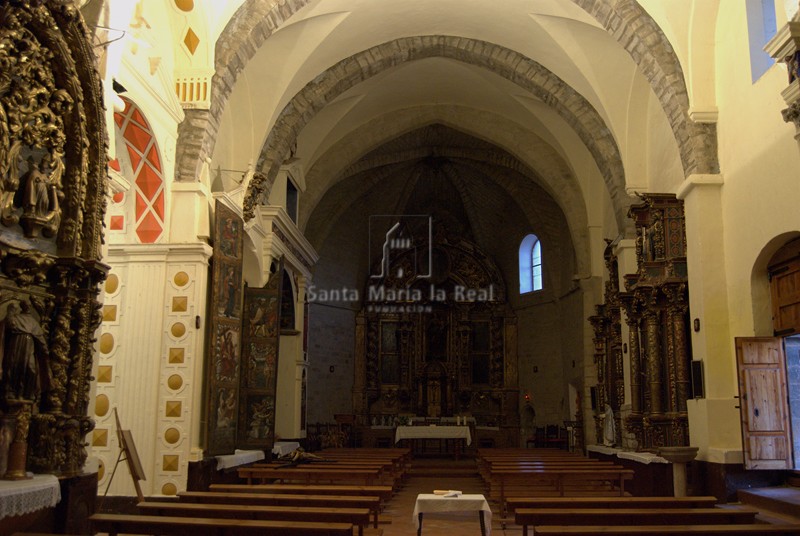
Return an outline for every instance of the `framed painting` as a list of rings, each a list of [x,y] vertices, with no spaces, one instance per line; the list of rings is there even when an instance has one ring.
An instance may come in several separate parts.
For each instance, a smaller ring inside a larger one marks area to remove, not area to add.
[[[239,409],[239,421],[238,446],[271,450],[274,442],[275,410],[280,334],[282,267],[270,277],[267,284],[262,288],[245,288],[243,313],[244,317],[242,336],[242,364],[240,394],[242,403]]]
[[[241,372],[243,284],[242,273],[243,245],[243,220],[236,212],[217,200],[215,207],[214,236],[214,251],[212,257],[211,299],[207,341],[206,391],[207,395],[205,440],[207,455],[231,454],[236,448],[239,421],[238,416],[240,395],[239,391]]]

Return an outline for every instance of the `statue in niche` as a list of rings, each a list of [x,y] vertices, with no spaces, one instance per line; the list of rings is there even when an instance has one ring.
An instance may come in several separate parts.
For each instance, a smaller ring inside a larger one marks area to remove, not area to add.
[[[613,410],[609,404],[605,404],[604,413],[602,417],[603,423],[603,445],[610,447],[614,446],[616,434],[614,416]]]
[[[43,330],[37,318],[31,313],[30,304],[24,300],[20,302],[12,302],[8,305],[6,317],[3,322],[2,339],[3,348],[2,385],[2,392],[4,400],[16,400],[35,401],[41,393],[49,388],[49,369],[47,363],[48,349]]]
[[[665,258],[665,249],[663,219],[661,213],[657,211],[653,213],[653,219],[652,223],[646,230],[645,242],[647,246],[647,256],[646,260],[650,261],[654,261]]]
[[[49,205],[48,178],[43,171],[44,158],[38,163],[34,161],[33,156],[28,159],[29,170],[26,176],[26,181],[23,207],[23,213],[28,216],[37,217],[43,217],[48,213]]]
[[[62,168],[60,164],[60,159],[54,159],[50,153],[45,153],[37,163],[32,155],[28,160],[28,170],[24,177],[22,196],[22,214],[20,219],[27,236],[35,238],[41,233],[47,237],[53,236],[57,230],[60,222],[59,211],[59,200],[65,195],[60,190],[60,179]]]

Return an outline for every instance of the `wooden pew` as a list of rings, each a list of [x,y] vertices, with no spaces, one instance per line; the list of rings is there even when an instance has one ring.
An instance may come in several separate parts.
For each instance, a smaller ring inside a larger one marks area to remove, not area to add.
[[[600,508],[606,509],[615,508],[710,508],[718,503],[718,499],[713,496],[679,497],[666,496],[662,497],[507,497],[506,502],[508,510],[513,511],[519,508]]]
[[[278,469],[273,469],[242,467],[238,469],[238,475],[242,478],[246,479],[248,484],[252,484],[254,480],[258,480],[262,483],[275,480],[300,482],[308,484],[353,482],[363,485],[374,485],[380,481],[381,469],[356,469],[322,468],[299,466],[294,468]]]
[[[242,493],[212,492],[195,492],[186,491],[177,493],[181,502],[232,504],[288,506],[326,507],[333,508],[368,508],[374,514],[374,527],[377,528],[380,505],[380,498],[376,496],[359,496],[284,494]]]
[[[326,459],[331,459],[339,461],[350,461],[354,462],[363,461],[373,461],[390,462],[392,465],[392,470],[394,474],[404,475],[411,461],[410,451],[406,449],[379,449],[375,451],[371,449],[358,449],[352,450],[344,449],[326,449],[315,453],[317,455]],[[385,453],[386,450],[395,450],[396,452]]]
[[[320,485],[288,484],[210,484],[209,491],[226,492],[255,493],[280,493],[326,495],[357,495],[378,496],[384,503],[392,497],[394,489],[390,486],[335,485],[319,484]]]
[[[493,472],[510,471],[551,470],[606,469],[625,468],[612,462],[601,461],[589,462],[576,460],[569,462],[557,461],[549,462],[545,461],[533,462],[492,462],[482,465],[478,470],[482,478],[487,482],[489,481]]]
[[[496,471],[491,474],[490,487],[490,496],[499,502],[503,514],[507,511],[505,500],[511,496],[606,496],[625,496],[624,481],[633,478],[633,470],[620,468],[553,469],[510,471]]]
[[[377,482],[391,483],[393,485],[401,481],[404,472],[395,468],[393,461],[389,460],[342,460],[326,459],[306,463],[292,464],[291,462],[279,461],[267,463],[255,463],[246,467],[246,469],[303,469],[326,470],[345,470],[349,472],[355,471],[377,471]]]
[[[677,536],[780,536],[800,535],[800,525],[739,524],[735,525],[673,525],[613,526],[535,526],[535,532],[537,536]]]
[[[104,532],[111,536],[122,534],[158,534],[162,536],[237,536],[241,535],[278,536],[352,536],[353,526],[347,523],[328,523],[289,521],[249,520],[137,515],[106,514],[93,514],[90,518],[94,532]]]
[[[618,508],[611,509],[597,508],[518,508],[515,512],[515,522],[523,527],[522,534],[527,536],[528,525],[563,525],[567,526],[578,525],[603,526],[645,525],[673,525],[679,523],[691,525],[708,524],[754,524],[758,510],[746,508]],[[534,528],[534,534],[539,534],[538,528]]]
[[[145,515],[172,516],[190,517],[194,516],[220,518],[250,519],[284,521],[303,521],[312,520],[316,522],[333,523],[348,523],[358,527],[359,536],[363,536],[365,526],[369,524],[370,512],[369,508],[333,508],[311,507],[277,506],[231,504],[185,503],[169,501],[142,501],[137,505],[141,513]]]

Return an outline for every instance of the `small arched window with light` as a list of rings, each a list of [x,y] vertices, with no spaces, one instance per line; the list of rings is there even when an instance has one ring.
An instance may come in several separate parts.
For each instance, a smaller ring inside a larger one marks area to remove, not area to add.
[[[520,294],[542,290],[542,262],[541,243],[537,236],[533,234],[529,234],[522,240],[519,251],[519,268]]]

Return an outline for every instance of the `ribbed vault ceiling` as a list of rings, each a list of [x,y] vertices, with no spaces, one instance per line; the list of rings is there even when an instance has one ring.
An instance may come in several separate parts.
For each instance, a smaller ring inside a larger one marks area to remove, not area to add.
[[[306,228],[306,235],[316,248],[323,248],[332,231],[354,237],[351,243],[352,254],[366,259],[367,214],[428,214],[433,216],[434,225],[443,225],[449,232],[473,241],[496,260],[507,282],[515,280],[517,269],[513,246],[527,233],[535,231],[548,245],[549,261],[571,267],[573,251],[564,215],[554,200],[534,179],[530,170],[521,170],[516,160],[496,146],[440,124],[433,124],[402,135],[369,152],[343,172],[340,180],[325,193],[312,212]],[[370,199],[369,212],[363,212],[364,199]],[[352,211],[361,211],[362,218],[350,218]]]

